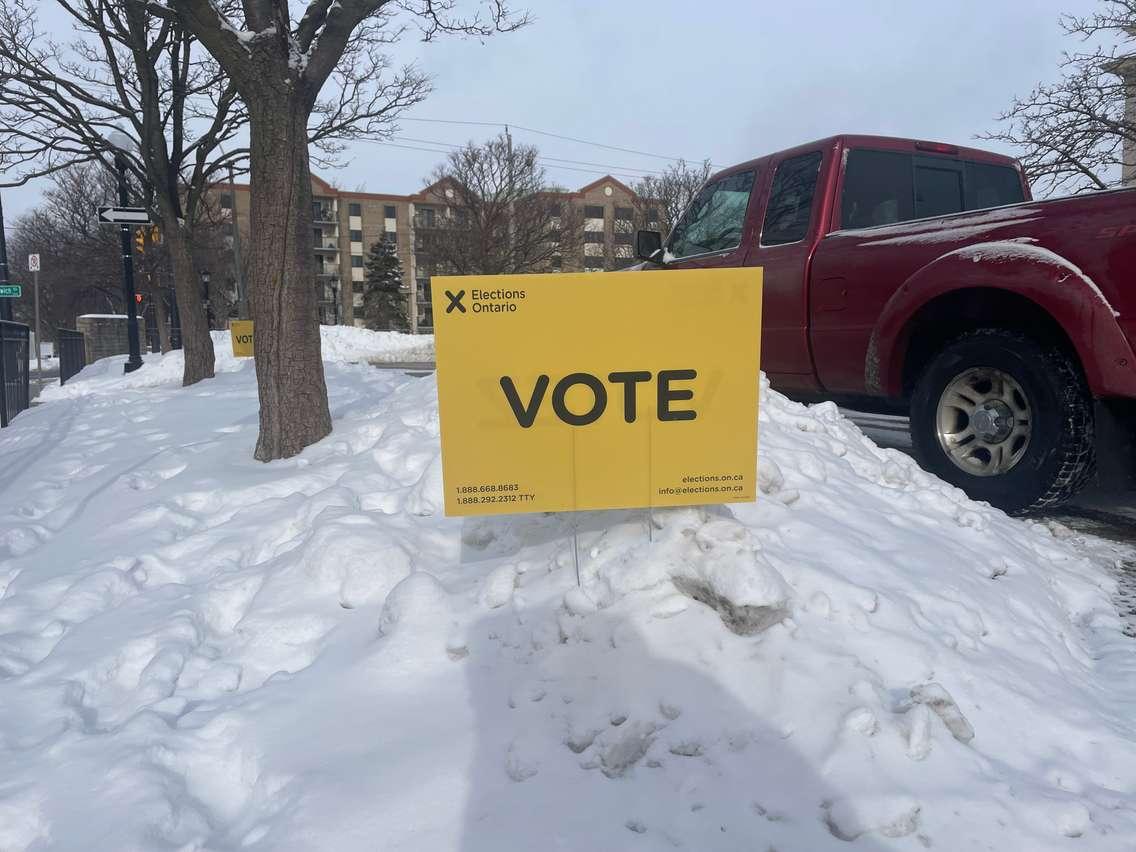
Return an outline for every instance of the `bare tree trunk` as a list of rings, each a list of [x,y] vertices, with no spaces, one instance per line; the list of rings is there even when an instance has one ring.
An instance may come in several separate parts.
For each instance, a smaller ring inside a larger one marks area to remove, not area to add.
[[[290,457],[329,434],[332,426],[321,354],[318,302],[312,246],[311,189],[306,122],[309,107],[291,102],[303,96],[278,89],[249,104],[251,145],[249,283],[251,315],[255,325],[254,348],[260,406],[260,430],[254,457],[262,461]]]
[[[183,386],[189,386],[207,378],[214,377],[214,351],[202,302],[198,275],[194,267],[189,241],[183,229],[175,225],[165,229],[171,262],[181,330],[182,348],[184,355]]]

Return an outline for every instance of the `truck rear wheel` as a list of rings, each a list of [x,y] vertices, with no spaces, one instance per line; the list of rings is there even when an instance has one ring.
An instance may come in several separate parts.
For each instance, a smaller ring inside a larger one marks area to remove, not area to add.
[[[911,436],[917,456],[924,468],[966,491],[972,498],[986,501],[1011,513],[1060,505],[1082,489],[1095,470],[1092,397],[1076,364],[1062,350],[1041,344],[1020,333],[997,329],[982,329],[965,334],[943,348],[925,370],[915,387],[911,402]]]

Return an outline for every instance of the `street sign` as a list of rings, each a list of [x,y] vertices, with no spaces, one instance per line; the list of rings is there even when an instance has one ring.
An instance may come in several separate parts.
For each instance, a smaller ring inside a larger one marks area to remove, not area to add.
[[[21,285],[0,285],[0,298],[19,298],[22,294],[22,289]]]
[[[145,208],[119,207],[112,207],[100,206],[98,210],[98,219],[100,224],[150,224],[150,219],[149,211]]]
[[[753,267],[614,274],[608,273],[431,278],[435,331],[445,508],[447,516],[748,502],[755,499],[762,270]]]
[[[238,320],[232,320],[230,323],[231,339],[234,357],[254,357],[254,330],[252,321]]]
[[[40,261],[40,256],[37,252],[36,254],[29,254],[28,259],[28,271],[33,272],[37,272],[41,270]]]

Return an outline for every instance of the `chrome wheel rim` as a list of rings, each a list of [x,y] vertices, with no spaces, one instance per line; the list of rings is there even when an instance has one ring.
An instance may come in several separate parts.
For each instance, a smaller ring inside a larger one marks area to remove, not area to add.
[[[1024,456],[1029,446],[1032,429],[1032,411],[1027,397],[1018,382],[1009,374],[995,368],[977,367],[963,372],[948,383],[939,400],[936,416],[937,437],[942,450],[956,466],[971,475],[985,477],[1005,474],[1014,468]]]

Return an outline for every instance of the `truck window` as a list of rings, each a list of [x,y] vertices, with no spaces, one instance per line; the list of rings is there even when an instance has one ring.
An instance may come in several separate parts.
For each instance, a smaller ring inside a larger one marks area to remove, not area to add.
[[[847,152],[841,203],[841,229],[866,228],[1016,203],[1024,201],[1024,192],[1018,172],[1011,166],[912,155],[900,152],[854,149]]]
[[[729,176],[705,185],[697,194],[672,231],[669,247],[670,254],[677,258],[732,249],[740,244],[747,209],[755,177],[754,171],[746,171]]]
[[[941,165],[933,163],[924,163],[917,160],[914,171],[915,201],[915,218],[923,218],[958,213],[964,209],[963,198],[963,176],[960,164],[955,161],[946,161]]]
[[[797,242],[805,238],[808,231],[822,156],[819,151],[782,161],[776,172],[771,190],[762,231],[761,243],[764,247]]]
[[[964,163],[966,179],[966,210],[973,210],[1023,202],[1025,200],[1022,182],[1016,169],[1007,166],[968,161]]]
[[[914,219],[913,196],[912,157],[905,153],[856,149],[848,152],[843,185],[841,227],[849,229],[872,227]]]

